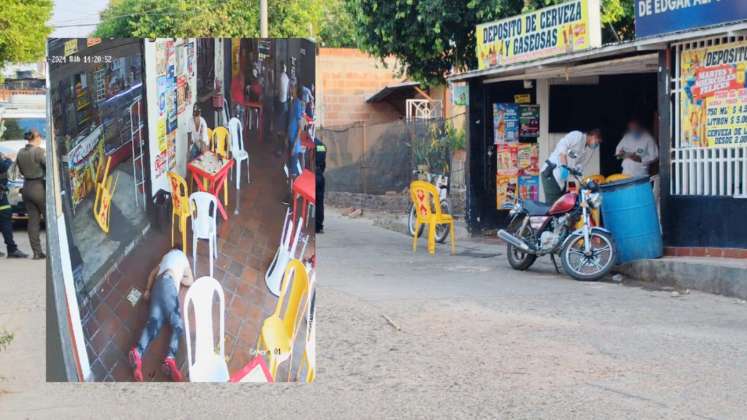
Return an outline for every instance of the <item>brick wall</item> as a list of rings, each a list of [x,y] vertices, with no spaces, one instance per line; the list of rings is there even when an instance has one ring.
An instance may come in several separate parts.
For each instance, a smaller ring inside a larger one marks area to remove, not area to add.
[[[316,62],[317,110],[321,127],[339,127],[362,121],[371,124],[396,120],[401,117],[391,106],[385,103],[367,104],[366,99],[385,86],[400,83],[403,78],[395,76],[393,68],[394,60],[388,60],[388,68],[384,68],[380,61],[356,49],[344,48],[321,48]]]

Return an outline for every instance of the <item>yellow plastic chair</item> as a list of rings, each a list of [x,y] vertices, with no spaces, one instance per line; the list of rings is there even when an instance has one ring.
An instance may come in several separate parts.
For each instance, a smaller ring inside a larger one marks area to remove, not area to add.
[[[435,255],[435,248],[436,226],[442,224],[449,224],[451,240],[451,253],[455,255],[455,245],[454,220],[451,215],[442,213],[438,191],[435,185],[424,181],[417,180],[410,183],[410,191],[411,199],[416,210],[416,218],[415,233],[420,230],[421,225],[428,224],[427,248],[431,255]],[[417,234],[413,236],[412,247],[414,253],[416,251],[418,236]]]
[[[109,228],[111,208],[111,202],[118,179],[118,175],[113,182],[110,176],[103,182],[97,185],[96,198],[93,209],[95,219],[104,233],[109,234]]]
[[[172,248],[174,245],[174,232],[175,224],[174,219],[178,217],[179,225],[179,230],[182,235],[182,249],[185,254],[187,251],[187,243],[186,239],[187,225],[187,219],[192,216],[189,201],[189,190],[186,182],[181,176],[174,172],[169,172],[168,176],[171,187],[172,201],[172,223],[171,242]]]
[[[208,127],[207,129],[209,145],[208,145],[211,150],[213,150],[213,143],[214,133],[212,129]]]
[[[229,135],[229,131],[225,127],[219,126],[213,130],[211,145],[211,150],[224,159],[229,159],[228,151]]]
[[[225,127],[219,126],[214,129],[211,142],[211,150],[223,159],[228,161],[229,157],[228,149],[229,147],[229,132]],[[228,206],[228,177],[225,178],[223,189],[224,193],[223,196],[224,206]]]
[[[306,301],[305,297],[308,291],[309,281],[306,270],[302,262],[297,259],[291,259],[285,270],[280,293],[275,310],[262,324],[258,346],[258,350],[263,350],[269,359],[269,371],[275,381],[278,367],[280,363],[292,358],[293,347],[299,324],[299,317],[304,314]],[[286,302],[284,313],[280,316]]]

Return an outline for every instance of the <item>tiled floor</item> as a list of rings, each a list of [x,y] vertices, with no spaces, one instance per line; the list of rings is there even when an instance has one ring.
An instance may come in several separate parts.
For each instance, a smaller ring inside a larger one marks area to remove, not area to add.
[[[278,298],[269,293],[264,281],[264,275],[278,247],[289,195],[281,158],[274,155],[279,145],[264,143],[248,145],[251,161],[251,184],[247,185],[244,170],[240,201],[240,215],[233,214],[236,203],[235,179],[229,186],[230,193],[228,211],[229,219],[219,223],[219,255],[216,261],[214,276],[223,286],[226,301],[225,342],[229,372],[236,372],[253,358],[262,321],[274,310]],[[127,352],[136,342],[147,319],[148,304],[143,298],[133,307],[126,298],[132,288],[144,291],[148,273],[170,247],[170,226],[153,226],[138,245],[111,273],[96,291],[89,304],[81,309],[86,344],[95,381],[130,381],[132,376],[127,359]],[[167,379],[158,368],[166,352],[170,329],[167,325],[152,343],[144,356],[143,372],[146,380],[160,381]],[[198,245],[197,277],[208,275],[207,242]],[[177,360],[185,377],[187,373],[185,344],[183,338]],[[302,348],[305,335],[305,325],[302,320],[296,346]],[[281,365],[277,380],[286,380],[288,367]],[[187,232],[187,253],[191,260],[191,232]],[[313,234],[305,255],[314,255]],[[292,370],[294,376],[300,358],[294,356]],[[180,296],[182,303],[187,288],[181,287]],[[313,221],[308,226],[307,232],[312,232]],[[177,232],[177,247],[180,240]]]

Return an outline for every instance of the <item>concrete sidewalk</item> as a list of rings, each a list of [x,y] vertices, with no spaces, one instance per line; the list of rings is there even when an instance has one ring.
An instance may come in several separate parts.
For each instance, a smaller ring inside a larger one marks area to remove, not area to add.
[[[617,267],[618,271],[632,278],[682,289],[690,289],[743,299],[747,299],[747,260],[743,259],[715,258],[707,257],[665,257],[657,259],[643,260],[627,263]]]

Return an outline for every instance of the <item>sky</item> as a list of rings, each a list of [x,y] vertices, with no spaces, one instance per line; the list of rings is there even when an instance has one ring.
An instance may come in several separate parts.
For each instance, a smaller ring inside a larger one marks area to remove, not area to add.
[[[51,37],[86,37],[95,29],[95,25],[99,19],[98,13],[104,9],[110,0],[55,0],[53,15],[49,25],[53,26]],[[92,24],[88,26],[59,28],[56,26],[79,25],[82,24]]]

